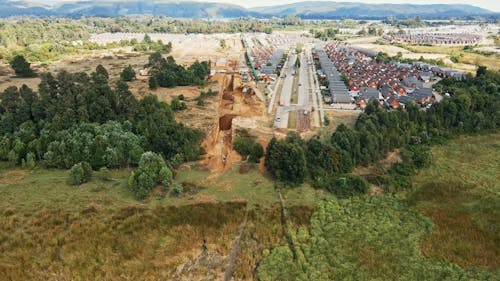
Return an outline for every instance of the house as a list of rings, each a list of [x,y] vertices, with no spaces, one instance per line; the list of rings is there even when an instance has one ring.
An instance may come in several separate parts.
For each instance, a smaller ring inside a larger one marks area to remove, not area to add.
[[[333,103],[341,103],[348,104],[352,103],[352,100],[350,95],[346,92],[347,93],[337,93],[333,95]]]
[[[390,98],[386,100],[386,104],[387,104],[389,108],[395,109],[401,106],[400,103],[400,102],[399,98],[395,97],[390,97]]]
[[[381,94],[384,99],[387,99],[394,96],[395,95],[394,91],[391,87],[387,86],[385,86],[381,88],[380,91]]]
[[[411,103],[415,103],[415,101],[412,97],[405,95],[401,95],[403,96],[399,96],[398,101],[399,99],[399,105],[403,107],[404,108],[406,108],[407,105]]]
[[[432,77],[432,73],[428,71],[423,71],[420,73],[420,77],[424,82],[428,82],[430,81]]]
[[[403,81],[402,81],[404,85],[410,88],[422,88],[424,83],[415,76],[410,76],[408,77],[403,79]]]
[[[419,88],[421,89],[416,89],[414,92],[409,95],[409,97],[413,98],[416,102],[422,105],[424,105],[430,102],[432,97],[433,97],[433,93],[431,88]]]
[[[368,101],[374,99],[379,100],[380,98],[380,94],[378,90],[374,88],[368,87],[362,87],[359,92],[359,98],[357,99],[364,99]]]
[[[459,81],[462,80],[464,80],[466,78],[466,74],[461,72],[457,72],[459,71],[455,72],[452,74],[452,78]]]

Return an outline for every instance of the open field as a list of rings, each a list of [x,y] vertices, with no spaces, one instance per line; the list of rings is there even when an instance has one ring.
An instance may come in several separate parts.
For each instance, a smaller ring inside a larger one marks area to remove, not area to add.
[[[438,45],[432,46],[413,45],[401,44],[380,44],[372,40],[360,40],[356,41],[347,41],[355,46],[386,53],[390,56],[395,56],[400,52],[405,59],[420,59],[422,56],[424,59],[441,60],[450,67],[458,70],[467,72],[474,73],[476,69],[476,65],[483,65],[491,69],[496,70],[500,70],[500,59],[497,54],[488,55],[463,50],[464,46],[442,46]],[[476,48],[477,51],[491,51],[491,48],[485,47],[483,48]]]
[[[456,63],[444,61],[452,67],[460,68],[461,64],[469,65],[473,66],[478,65],[482,65],[494,70],[500,70],[500,59],[497,55],[493,55],[487,56],[471,52],[467,52],[463,50],[463,47],[439,46],[416,46],[404,45],[404,48],[412,52],[417,53],[444,54],[448,55],[448,59],[454,58],[458,61]]]
[[[356,276],[356,280],[442,280],[446,278],[453,280],[497,280],[500,273],[498,259],[500,248],[499,242],[500,224],[498,213],[500,187],[497,177],[500,165],[500,134],[462,137],[432,148],[433,164],[412,177],[417,188],[410,192],[401,192],[396,195],[381,195],[343,200],[326,200],[318,203],[309,226],[291,230],[294,247],[284,244],[273,249],[270,254],[265,256],[257,270],[259,280],[341,280],[346,276]],[[380,163],[380,170],[387,169],[397,151]]]
[[[330,139],[331,135],[336,129],[340,124],[344,124],[349,127],[353,128],[361,111],[357,110],[324,110],[324,116],[328,118],[330,124],[319,129],[322,138]]]
[[[500,217],[499,213],[500,199],[500,185],[498,178],[500,171],[500,134],[471,137],[462,137],[451,141],[444,145],[432,147],[432,165],[418,173],[412,179],[417,189],[409,198],[415,208],[431,219],[434,225],[431,234],[427,236],[422,245],[422,250],[426,256],[445,260],[458,264],[463,267],[483,267],[492,269],[500,267]]]
[[[91,182],[78,187],[66,186],[67,171],[41,169],[32,171],[4,168],[0,173],[0,248],[0,276],[14,280],[58,280],[63,279],[86,280],[113,280],[118,276],[123,280],[221,280],[230,260],[228,256],[240,225],[247,220],[241,243],[242,250],[235,261],[236,267],[235,275],[241,280],[252,280],[254,267],[262,257],[263,251],[282,242],[280,214],[273,182],[254,168],[247,174],[239,174],[236,166],[215,179],[206,169],[194,164],[178,172],[176,180],[191,189],[191,193],[180,197],[163,197],[157,194],[142,202],[136,201],[126,187],[127,170],[111,170],[107,180],[101,172],[96,172]],[[288,201],[291,221],[294,225],[302,225],[308,221],[316,201],[331,196],[324,192],[305,185],[300,187],[288,190],[283,194]]]

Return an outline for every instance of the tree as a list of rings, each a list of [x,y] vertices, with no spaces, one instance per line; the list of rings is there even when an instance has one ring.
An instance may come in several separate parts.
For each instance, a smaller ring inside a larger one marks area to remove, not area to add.
[[[22,77],[31,77],[35,76],[33,71],[30,67],[30,65],[22,55],[16,55],[10,62],[10,64],[17,76]]]
[[[265,166],[269,173],[278,180],[287,184],[296,185],[303,183],[307,173],[306,163],[306,159],[303,147],[301,145],[302,140],[297,138],[295,135],[289,135],[286,140],[277,140],[273,137],[266,150]]]
[[[96,67],[96,73],[101,75],[107,79],[109,78],[109,75],[107,70],[106,69],[105,67],[100,64]]]
[[[76,164],[70,169],[69,176],[67,183],[70,185],[80,185],[89,181],[91,177],[92,173],[92,169],[89,163],[85,162],[81,162],[77,164]]]
[[[34,153],[30,152],[29,154],[28,152],[25,159],[22,159],[22,168],[25,169],[31,170],[35,168],[36,166],[35,157]]]
[[[327,118],[329,117],[325,115],[324,118],[323,122],[325,126],[329,126],[330,122],[329,118]]]
[[[149,86],[150,89],[153,90],[157,89],[159,86],[158,79],[157,81],[156,75],[151,75],[148,82]]]
[[[160,52],[156,52],[152,54],[149,57],[147,66],[157,70],[161,69],[163,65],[164,65],[167,63],[163,57],[162,56]]]
[[[122,118],[130,119],[134,117],[138,109],[138,103],[136,99],[133,95],[128,86],[124,81],[118,81],[115,89],[117,98],[117,114]]]
[[[136,78],[136,74],[133,68],[130,65],[123,69],[123,70],[120,75],[121,80],[129,82]]]
[[[252,138],[248,136],[237,136],[233,143],[233,148],[241,155],[244,160],[248,159],[251,162],[258,163],[263,155],[264,151],[263,147]]]
[[[141,157],[138,169],[130,174],[128,186],[138,199],[144,199],[157,184],[161,183],[166,190],[172,183],[172,173],[166,164],[162,156],[152,152],[146,152]]]
[[[487,73],[487,68],[484,66],[478,66],[476,73],[476,77],[479,77]]]

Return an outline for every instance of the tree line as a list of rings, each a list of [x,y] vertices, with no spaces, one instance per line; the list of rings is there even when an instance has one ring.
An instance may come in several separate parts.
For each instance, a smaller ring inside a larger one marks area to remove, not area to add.
[[[371,102],[360,116],[353,129],[341,124],[326,142],[316,137],[306,141],[296,134],[290,134],[283,140],[272,139],[266,150],[265,166],[272,176],[285,184],[298,185],[309,179],[314,186],[325,188],[337,194],[364,193],[366,189],[361,182],[357,182],[346,176],[357,165],[367,166],[384,158],[387,153],[397,148],[406,148],[403,155],[406,160],[403,164],[394,166],[390,174],[395,175],[390,180],[392,185],[399,187],[407,186],[404,176],[409,174],[414,169],[426,165],[428,156],[425,146],[433,143],[440,142],[455,135],[497,130],[500,123],[500,97],[499,93],[500,73],[479,68],[477,75],[461,81],[450,79],[444,79],[435,86],[439,91],[451,93],[451,97],[433,105],[427,112],[412,104],[408,105],[406,109],[388,111],[381,108],[377,101]],[[342,188],[343,183],[339,178],[356,183],[347,193]]]
[[[25,85],[19,88],[13,86],[6,89],[1,96],[0,105],[0,159],[16,164],[35,161],[48,167],[69,168],[81,162],[88,162],[93,169],[104,167],[113,168],[137,165],[144,151],[158,152],[173,167],[183,162],[196,159],[203,152],[199,144],[203,136],[201,132],[185,127],[174,120],[173,112],[169,105],[159,101],[156,96],[150,95],[140,100],[135,98],[124,81],[119,80],[115,85],[111,85],[104,74],[94,72],[89,75],[85,73],[75,73],[61,72],[56,75],[49,73],[42,74],[40,84],[37,93]]]
[[[166,59],[162,57],[161,53],[157,52],[149,56],[149,62],[146,66],[150,68],[150,72],[149,85],[150,89],[155,89],[159,87],[163,87],[172,88],[177,86],[200,85],[204,83],[205,79],[210,73],[210,61],[195,62],[187,68],[177,64],[172,56],[168,56]]]
[[[124,46],[132,46],[135,51],[160,51],[167,53],[165,48],[169,48],[167,43],[130,40],[125,40],[104,45],[100,45],[89,41],[91,34],[124,32],[155,33],[175,33],[179,34],[192,33],[201,33],[205,34],[220,33],[263,32],[270,34],[273,30],[299,26],[303,28],[311,28],[318,29],[326,27],[352,27],[358,24],[353,20],[344,20],[337,22],[319,20],[315,21],[304,21],[294,16],[288,16],[283,19],[275,18],[264,20],[249,18],[242,18],[226,21],[195,19],[175,19],[162,16],[135,16],[133,17],[107,18],[88,17],[79,19],[57,18],[25,18],[13,20],[0,20],[0,60],[7,62],[17,55],[23,55],[31,62],[55,60],[66,54],[76,54],[93,50],[113,48]]]

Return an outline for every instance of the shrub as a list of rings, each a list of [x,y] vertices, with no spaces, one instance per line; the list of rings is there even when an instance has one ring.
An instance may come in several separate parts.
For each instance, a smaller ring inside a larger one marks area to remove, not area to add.
[[[96,73],[101,75],[107,79],[109,78],[109,74],[107,70],[100,64],[96,67]]]
[[[183,186],[181,184],[176,183],[174,184],[173,185],[173,186],[172,190],[174,195],[178,196],[182,194],[183,192]]]
[[[175,97],[171,102],[171,109],[175,111],[181,111],[187,109],[187,105],[178,98],[180,97]]]
[[[10,64],[13,69],[14,70],[16,75],[20,77],[31,77],[35,76],[33,71],[30,67],[30,65],[22,55],[18,55],[13,58],[10,62]]]
[[[133,68],[130,65],[123,69],[123,70],[120,75],[120,78],[124,81],[131,81],[134,79],[135,79],[136,74]]]
[[[34,154],[30,152],[29,154],[28,152],[25,159],[22,159],[22,168],[25,169],[31,170],[35,168],[36,166],[35,156]]]
[[[245,160],[247,159],[251,162],[258,163],[263,155],[264,151],[263,147],[252,138],[247,136],[239,136],[235,138],[233,143],[233,147]]]
[[[67,183],[70,185],[80,185],[89,181],[91,177],[92,173],[92,169],[89,163],[85,162],[81,162],[77,164],[76,164],[70,169],[69,176]]]
[[[369,188],[368,183],[362,178],[358,176],[352,175],[345,175],[334,180],[332,184],[328,187],[329,191],[335,194],[339,198],[347,198],[358,195],[366,194]]]
[[[168,188],[172,182],[172,172],[167,166],[162,156],[152,152],[146,152],[141,157],[138,169],[131,174],[128,183],[129,187],[138,199],[144,199],[154,187],[159,183],[163,184],[164,189]]]

